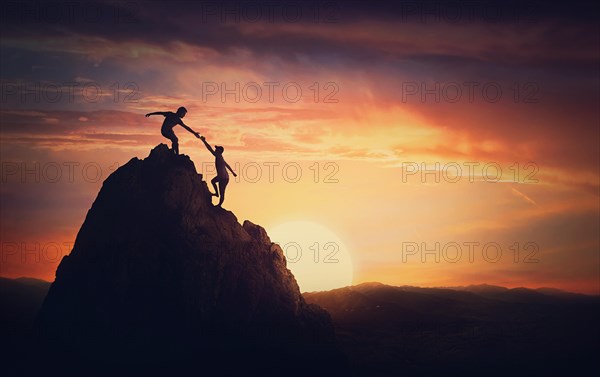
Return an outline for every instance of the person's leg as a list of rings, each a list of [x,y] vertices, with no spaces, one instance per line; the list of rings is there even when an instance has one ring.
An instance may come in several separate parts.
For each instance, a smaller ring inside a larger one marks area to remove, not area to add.
[[[164,129],[160,131],[162,135],[171,141],[172,145],[172,150],[175,154],[179,154],[178,143],[178,139],[175,135],[173,131],[173,130]]]
[[[211,181],[212,184],[215,191],[215,193],[210,192],[213,196],[217,196],[218,198],[219,194],[218,187],[217,188],[218,177],[214,177]]]
[[[172,148],[175,154],[177,155],[179,154],[179,150],[178,139],[173,133],[172,142]]]
[[[225,191],[228,184],[228,180],[221,180],[219,181],[220,195],[220,199],[218,205],[219,206],[221,206],[224,200],[225,196]]]

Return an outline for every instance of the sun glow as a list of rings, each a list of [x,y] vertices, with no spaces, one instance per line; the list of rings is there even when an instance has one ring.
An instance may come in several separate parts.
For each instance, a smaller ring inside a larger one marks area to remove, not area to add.
[[[330,230],[316,223],[304,221],[295,221],[278,225],[268,231],[272,241],[280,245],[286,258],[288,267],[294,275],[302,292],[329,290],[351,285],[353,276],[353,268],[351,258],[347,248],[341,240]]]

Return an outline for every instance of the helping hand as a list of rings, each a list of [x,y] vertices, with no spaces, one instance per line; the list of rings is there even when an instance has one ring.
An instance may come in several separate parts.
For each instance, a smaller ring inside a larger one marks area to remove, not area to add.
[[[144,116],[147,117],[148,117],[152,114],[149,113]]]

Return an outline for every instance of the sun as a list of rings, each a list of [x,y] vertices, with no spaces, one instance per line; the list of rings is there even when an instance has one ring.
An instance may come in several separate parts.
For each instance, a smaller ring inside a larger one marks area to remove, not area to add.
[[[353,276],[353,265],[348,250],[340,238],[328,229],[316,223],[305,221],[294,221],[278,225],[268,231],[271,240],[281,246],[287,261],[287,265],[294,275],[302,292],[320,291],[333,289],[351,285]]]

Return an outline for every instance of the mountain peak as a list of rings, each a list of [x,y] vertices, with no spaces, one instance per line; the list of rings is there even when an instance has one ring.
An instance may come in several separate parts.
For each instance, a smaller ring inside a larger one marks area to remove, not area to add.
[[[106,179],[77,236],[72,253],[61,260],[56,276],[40,312],[36,327],[47,348],[72,355],[72,359],[59,367],[59,372],[70,374],[84,371],[87,364],[100,365],[99,374],[116,372],[154,373],[158,370],[178,374],[259,374],[304,373],[315,368],[334,373],[342,363],[335,346],[333,327],[329,314],[319,307],[305,302],[279,246],[271,242],[264,228],[249,221],[241,225],[233,213],[212,205],[210,192],[188,156],[174,154],[162,143],[153,149],[148,157],[142,160],[133,158]],[[304,355],[302,365],[298,365],[297,355]]]

